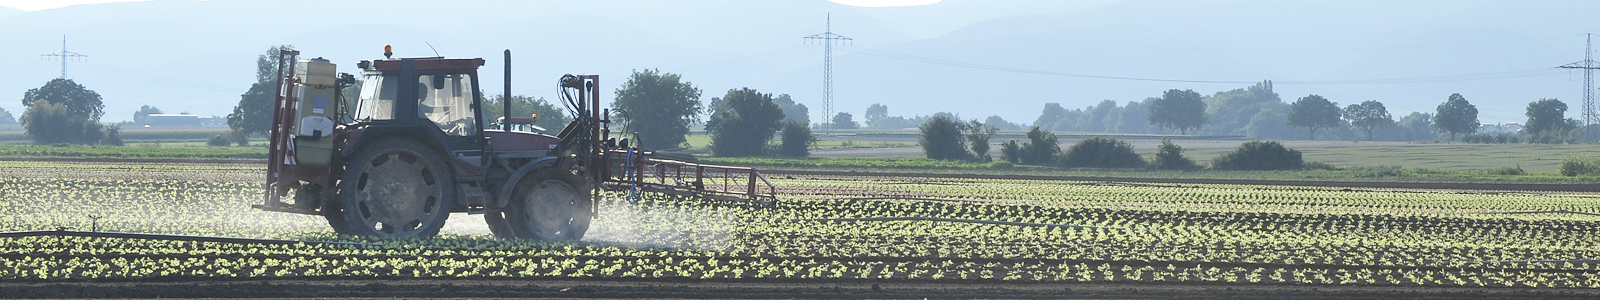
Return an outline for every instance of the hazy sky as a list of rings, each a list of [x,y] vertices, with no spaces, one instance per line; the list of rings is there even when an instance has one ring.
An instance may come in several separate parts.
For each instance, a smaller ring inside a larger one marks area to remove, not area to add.
[[[31,12],[40,10],[64,7],[73,5],[115,2],[126,2],[149,1],[151,0],[0,0],[0,6],[9,7]],[[846,5],[870,7],[903,6],[910,6],[925,5],[939,2],[941,0],[829,0],[829,1]]]

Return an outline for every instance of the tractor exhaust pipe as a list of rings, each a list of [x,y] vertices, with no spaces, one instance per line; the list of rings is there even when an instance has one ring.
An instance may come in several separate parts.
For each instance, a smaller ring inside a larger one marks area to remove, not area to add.
[[[511,93],[511,51],[507,48],[504,52],[505,65],[504,66],[504,86],[502,102],[503,106],[503,114],[501,123],[502,129],[506,132],[510,132],[512,127],[508,124],[510,120],[512,96]]]

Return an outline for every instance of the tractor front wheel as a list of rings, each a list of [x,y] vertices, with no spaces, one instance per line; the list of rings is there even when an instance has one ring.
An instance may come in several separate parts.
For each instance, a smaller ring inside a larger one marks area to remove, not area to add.
[[[380,237],[427,237],[436,235],[443,226],[453,204],[453,183],[440,157],[431,150],[409,139],[389,139],[371,144],[353,158],[342,175],[338,207],[339,217],[330,220],[342,218],[347,225],[344,229],[353,235]]]
[[[536,171],[519,181],[515,187],[508,209],[504,216],[514,235],[519,238],[549,241],[569,241],[581,239],[588,229],[592,216],[592,198],[587,180],[564,170],[552,167]]]

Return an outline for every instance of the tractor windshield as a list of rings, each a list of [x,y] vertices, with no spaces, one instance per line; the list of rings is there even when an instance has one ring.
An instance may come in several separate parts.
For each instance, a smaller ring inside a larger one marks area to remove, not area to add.
[[[361,86],[360,94],[354,115],[354,120],[359,121],[386,120],[393,119],[394,103],[397,98],[398,84],[397,75],[385,75],[375,72],[369,72],[365,77]]]
[[[418,77],[418,117],[430,120],[447,134],[455,136],[473,136],[477,134],[476,113],[473,106],[474,95],[471,76],[467,74],[423,74]]]

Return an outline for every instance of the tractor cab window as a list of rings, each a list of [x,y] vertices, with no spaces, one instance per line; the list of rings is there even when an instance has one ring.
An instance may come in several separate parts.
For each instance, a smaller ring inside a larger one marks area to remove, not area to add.
[[[366,75],[361,86],[360,94],[354,115],[354,120],[359,121],[388,120],[394,118],[394,104],[397,98],[398,86],[398,75],[386,75],[374,72]]]
[[[473,106],[474,95],[471,76],[467,74],[425,74],[418,77],[418,117],[427,119],[433,122],[447,134],[455,136],[476,136],[478,128],[476,122],[476,112]]]

